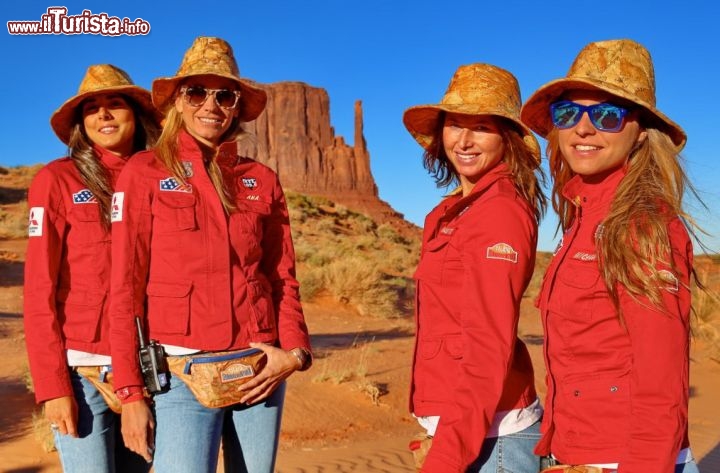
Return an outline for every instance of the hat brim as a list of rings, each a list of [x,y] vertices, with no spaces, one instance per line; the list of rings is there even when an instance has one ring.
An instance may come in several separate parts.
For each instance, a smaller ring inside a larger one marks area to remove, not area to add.
[[[148,91],[138,86],[132,85],[124,85],[122,86],[108,87],[92,91],[77,95],[68,100],[55,111],[51,117],[50,123],[55,133],[62,142],[68,145],[73,126],[76,124],[76,109],[83,101],[97,95],[120,94],[127,96],[134,100],[146,115],[150,117],[159,125],[161,121],[162,117],[152,104],[151,95]]]
[[[687,137],[683,129],[652,105],[629,94],[623,90],[606,83],[584,79],[570,79],[564,78],[552,81],[542,86],[526,101],[521,111],[521,120],[540,136],[546,138],[553,127],[550,116],[550,105],[555,102],[565,93],[570,90],[584,90],[605,92],[641,107],[646,113],[646,117],[650,119],[651,125],[667,133],[679,151],[684,147]]]
[[[210,76],[230,79],[238,85],[241,93],[238,119],[242,122],[248,122],[256,119],[262,112],[265,108],[267,101],[267,94],[263,89],[256,87],[245,81],[231,75],[215,74],[210,73],[206,74],[198,74],[154,79],[152,86],[152,101],[157,109],[166,115],[177,88],[181,82],[191,77],[195,77]]]
[[[432,145],[439,126],[439,120],[441,112],[453,113],[476,116],[486,115],[499,117],[508,120],[517,126],[518,130],[522,132],[522,139],[538,165],[541,161],[540,147],[530,128],[514,117],[496,110],[479,110],[477,104],[436,104],[413,106],[406,110],[403,115],[403,123],[409,132],[424,149],[429,150]]]

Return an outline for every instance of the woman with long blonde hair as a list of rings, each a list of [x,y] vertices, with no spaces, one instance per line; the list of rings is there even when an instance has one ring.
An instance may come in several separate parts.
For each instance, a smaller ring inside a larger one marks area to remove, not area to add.
[[[116,390],[123,403],[123,436],[128,447],[153,463],[157,473],[215,473],[222,433],[226,471],[273,472],[286,380],[294,371],[308,369],[311,363],[309,337],[300,303],[287,205],[277,175],[269,168],[237,153],[236,139],[242,132],[242,123],[256,119],[266,105],[265,91],[240,77],[231,46],[220,38],[198,37],[187,52],[176,75],[153,81],[153,102],[166,116],[162,134],[155,149],[138,155],[120,177],[113,201],[113,292],[111,341]],[[163,346],[172,376],[152,385],[154,411],[146,404],[147,379],[137,362],[139,342],[136,316],[145,334]]]
[[[587,471],[616,471],[624,473],[698,472],[688,442],[689,345],[691,296],[689,288],[693,261],[692,244],[687,230],[694,225],[682,206],[683,193],[689,184],[678,156],[687,139],[683,129],[656,108],[653,63],[645,47],[629,39],[590,43],[579,54],[566,76],[542,86],[524,105],[521,116],[526,124],[549,141],[547,147],[553,181],[552,202],[564,234],[545,276],[538,301],[545,330],[544,349],[548,382],[542,433],[536,452],[562,464],[546,471],[572,471],[568,465],[583,465]]]

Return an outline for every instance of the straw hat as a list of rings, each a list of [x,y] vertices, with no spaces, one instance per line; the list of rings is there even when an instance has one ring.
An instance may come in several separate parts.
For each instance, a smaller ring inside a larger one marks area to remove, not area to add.
[[[91,65],[87,70],[76,95],[68,100],[52,114],[50,121],[53,130],[63,143],[68,144],[72,128],[77,121],[76,110],[82,101],[96,95],[110,93],[122,94],[129,97],[135,101],[145,113],[160,123],[161,116],[153,106],[150,93],[145,89],[135,85],[126,72],[115,66],[108,64]]]
[[[230,45],[222,39],[213,37],[198,37],[186,53],[178,71],[174,77],[155,79],[152,85],[152,101],[158,109],[164,112],[171,101],[180,82],[188,77],[194,76],[209,75],[231,79],[238,85],[241,95],[239,102],[239,120],[244,122],[254,120],[264,109],[267,99],[266,92],[239,78],[239,70]]]
[[[565,78],[554,80],[540,87],[528,100],[523,107],[521,113],[522,120],[539,135],[546,137],[553,127],[550,117],[550,105],[556,101],[568,90],[595,90],[603,91],[635,104],[643,109],[649,126],[656,127],[669,135],[676,146],[681,149],[686,141],[686,135],[682,128],[662,113],[656,107],[655,82],[653,63],[649,52],[640,44],[631,40],[621,39],[590,43],[579,53]]]
[[[473,115],[492,115],[501,117],[513,122],[521,132],[524,142],[539,165],[540,161],[540,147],[532,132],[520,120],[521,97],[517,80],[512,74],[501,68],[487,64],[471,64],[458,67],[440,104],[414,106],[404,112],[403,121],[407,129],[420,145],[427,150],[432,144],[438,129],[441,112],[446,112]]]

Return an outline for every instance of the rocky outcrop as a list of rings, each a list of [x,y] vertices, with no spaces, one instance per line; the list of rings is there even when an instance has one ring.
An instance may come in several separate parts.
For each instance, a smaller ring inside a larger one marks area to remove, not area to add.
[[[266,109],[257,119],[246,126],[251,136],[239,143],[239,152],[262,162],[276,170],[284,187],[299,192],[337,196],[345,195],[377,197],[377,188],[370,171],[369,156],[363,135],[362,108],[359,100],[355,105],[355,146],[349,146],[341,136],[335,136],[329,115],[329,98],[326,91],[300,82],[282,82],[264,86],[269,95]]]
[[[358,100],[355,104],[354,146],[348,145],[342,136],[336,136],[330,123],[328,94],[325,90],[299,82],[280,82],[263,86],[268,94],[268,101],[265,111],[254,121],[245,126],[249,135],[238,143],[238,153],[252,158],[267,165],[276,171],[284,188],[301,193],[323,196],[354,209],[368,214],[380,222],[389,222],[401,227],[405,226],[416,228],[404,220],[402,215],[378,198],[378,190],[370,170],[370,158],[363,133],[363,120],[362,103]]]

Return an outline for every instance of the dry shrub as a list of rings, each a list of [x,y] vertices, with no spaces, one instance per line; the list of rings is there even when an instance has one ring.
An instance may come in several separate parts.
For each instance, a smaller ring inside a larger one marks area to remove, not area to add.
[[[706,343],[708,356],[720,363],[720,262],[715,258],[702,256],[698,258],[695,265],[696,274],[703,288],[694,283],[691,288],[693,309],[692,328],[694,336]]]

